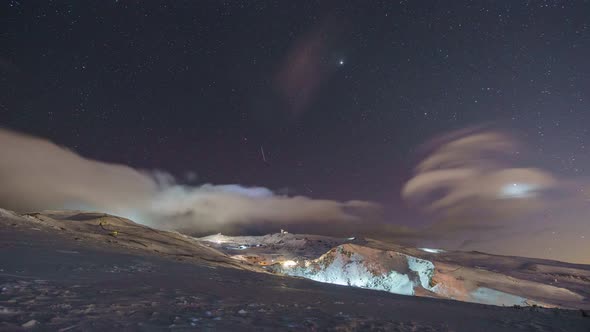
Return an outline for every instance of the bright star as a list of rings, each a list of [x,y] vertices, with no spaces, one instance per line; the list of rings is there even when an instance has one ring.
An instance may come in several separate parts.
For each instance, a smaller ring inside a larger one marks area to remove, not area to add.
[[[344,60],[339,60],[339,65],[344,65]]]

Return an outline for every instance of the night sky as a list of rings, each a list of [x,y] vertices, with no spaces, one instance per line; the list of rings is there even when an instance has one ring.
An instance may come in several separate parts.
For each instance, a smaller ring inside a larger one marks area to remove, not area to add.
[[[535,164],[560,176],[582,176],[590,173],[590,26],[590,1],[281,1],[25,1],[9,0],[2,4],[0,46],[0,126],[49,139],[89,158],[130,165],[136,168],[171,172],[182,182],[265,186],[281,193],[340,200],[359,199],[381,203],[392,218],[410,218],[399,192],[421,158],[420,147],[432,138],[470,126],[490,126],[517,136],[529,146]]]

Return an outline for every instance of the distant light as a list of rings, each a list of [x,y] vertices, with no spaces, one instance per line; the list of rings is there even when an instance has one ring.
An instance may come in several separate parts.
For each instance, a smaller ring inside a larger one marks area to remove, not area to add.
[[[523,198],[527,197],[534,196],[535,192],[536,186],[530,184],[522,183],[511,183],[503,186],[500,193],[500,196],[508,198]]]
[[[284,261],[280,264],[285,268],[289,268],[297,265],[297,262],[292,260],[286,260],[288,261]]]
[[[342,65],[340,66],[344,65],[344,60],[340,59],[342,60],[339,60],[339,65]]]
[[[431,253],[438,253],[445,252],[444,250],[440,249],[424,248],[419,248],[420,250]]]
[[[206,238],[206,241],[212,242],[217,244],[221,244],[226,242],[228,241],[224,238],[226,237],[220,233],[213,235]]]

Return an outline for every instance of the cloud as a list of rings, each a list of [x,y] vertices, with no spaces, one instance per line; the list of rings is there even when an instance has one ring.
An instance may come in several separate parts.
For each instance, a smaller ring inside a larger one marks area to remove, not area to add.
[[[200,233],[212,231],[235,231],[245,227],[257,227],[275,230],[286,225],[325,224],[334,226],[363,222],[367,216],[372,216],[379,210],[379,206],[370,202],[358,201],[341,202],[329,200],[318,200],[300,196],[292,197],[276,194],[266,188],[235,185],[216,185],[186,186],[177,184],[172,176],[164,172],[144,172],[122,165],[111,164],[88,159],[46,140],[0,129],[0,207],[20,211],[30,211],[65,208],[102,211],[128,217],[136,221],[161,228],[182,230],[188,232]]]
[[[423,212],[434,221],[428,228],[419,232],[421,239],[452,248],[477,250],[503,254],[529,256],[590,263],[590,258],[583,253],[590,252],[590,244],[586,241],[590,208],[585,194],[588,182],[584,179],[566,179],[533,165],[527,165],[524,156],[527,147],[506,133],[488,130],[465,130],[438,138],[427,144],[431,151],[415,168],[414,176],[408,180],[402,189],[402,197],[412,206]]]
[[[130,206],[140,206],[145,203],[158,192],[158,185],[155,179],[143,173],[126,166],[110,164],[87,159],[45,140],[0,129],[0,183],[0,204],[5,207],[20,210],[36,210],[46,208],[59,208],[68,205],[85,205],[90,207],[117,210]]]
[[[265,188],[257,187],[247,188],[236,185],[222,185],[216,186],[208,184],[198,187],[172,186],[160,191],[153,201],[154,203],[149,209],[149,215],[160,216],[175,228],[189,232],[193,231],[216,230],[234,231],[244,226],[251,228],[255,225],[261,227],[270,223],[275,225],[274,230],[278,227],[287,227],[296,224],[306,224],[311,225],[319,223],[325,223],[331,227],[337,225],[361,222],[368,212],[379,210],[378,205],[369,202],[359,201],[337,202],[339,201],[313,199],[301,196],[290,197],[277,195]],[[194,228],[195,220],[199,221],[198,227]]]
[[[298,38],[292,45],[275,76],[275,87],[280,96],[285,102],[285,108],[289,110],[295,115],[303,113],[314,100],[323,83],[337,70],[336,59],[333,59],[334,63],[326,63],[326,59],[330,58],[330,50],[339,42],[345,24],[335,16],[328,16],[320,24]]]
[[[448,214],[458,209],[463,210],[468,209],[476,202],[491,202],[485,212],[492,213],[496,211],[501,212],[505,206],[511,206],[515,200],[521,206],[529,205],[533,210],[539,203],[545,203],[544,193],[560,187],[560,180],[548,172],[534,167],[517,167],[512,165],[517,148],[522,146],[507,135],[494,132],[479,132],[456,138],[444,143],[417,165],[414,177],[407,182],[402,190],[402,195],[408,202],[420,202],[421,207],[433,213]]]
[[[590,264],[589,252],[590,180],[585,178],[564,178],[520,160],[526,149],[523,144],[503,133],[488,131],[462,131],[428,143],[430,152],[415,168],[415,173],[402,190],[402,198],[435,221],[426,229],[413,229],[383,222],[380,205],[364,201],[350,201],[344,202],[278,194],[266,188],[206,184],[198,186],[180,185],[169,173],[140,171],[129,167],[88,159],[46,140],[0,129],[0,207],[22,212],[64,208],[101,211],[119,215],[157,228],[178,230],[199,235],[214,232],[262,234],[284,228],[296,233],[313,233],[337,236],[364,236],[386,239],[403,244],[466,250],[477,250],[501,254],[547,258]]]

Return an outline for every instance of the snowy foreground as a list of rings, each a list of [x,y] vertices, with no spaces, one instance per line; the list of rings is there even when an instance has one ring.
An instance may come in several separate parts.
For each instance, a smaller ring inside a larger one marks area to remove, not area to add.
[[[181,234],[152,229],[125,219],[102,214],[71,211],[52,211],[23,215],[0,210],[0,331],[40,330],[45,331],[158,331],[162,330],[191,331],[368,331],[589,331],[590,322],[586,311],[536,307],[512,307],[492,306],[440,299],[440,287],[453,285],[449,276],[464,280],[469,294],[478,302],[477,297],[489,298],[498,295],[482,287],[524,297],[500,281],[519,279],[524,292],[538,296],[539,290],[527,283],[545,284],[549,274],[557,288],[581,295],[588,290],[588,280],[580,273],[589,267],[544,261],[486,255],[479,253],[428,252],[360,239],[341,239],[307,235],[277,234],[261,237],[228,238],[219,235],[216,242],[198,240]],[[355,287],[335,285],[270,272],[276,268],[292,274],[301,273],[319,280],[359,286]],[[373,285],[418,296],[407,296],[360,288]],[[552,293],[552,299],[562,298],[564,294]],[[578,304],[587,306],[587,296]]]

